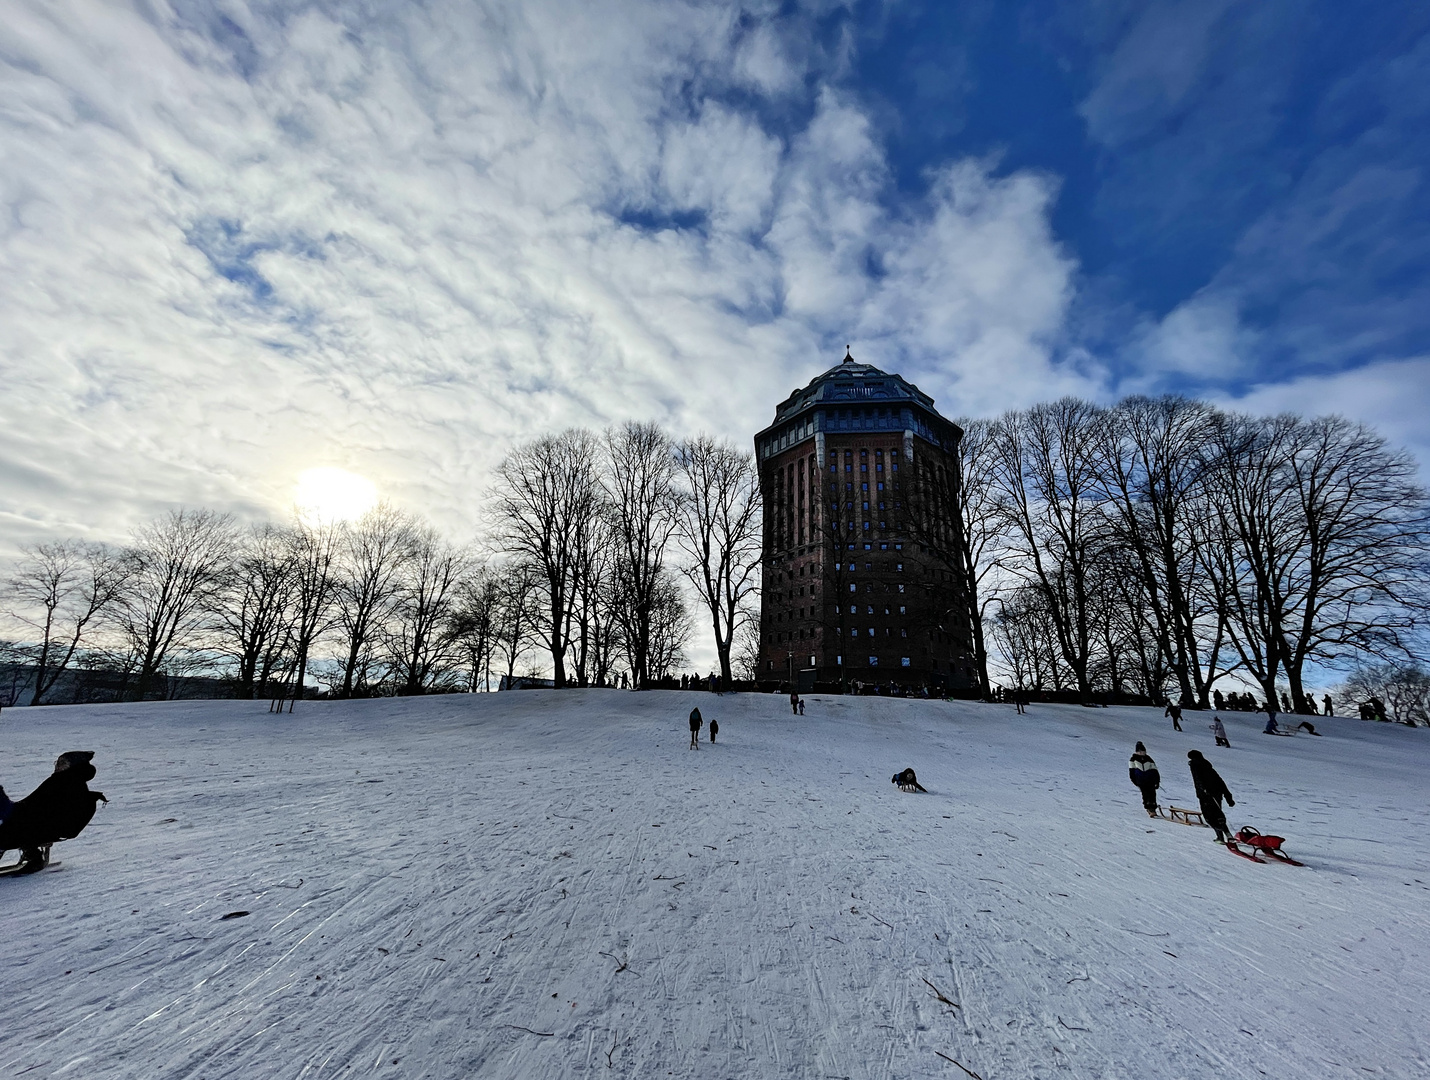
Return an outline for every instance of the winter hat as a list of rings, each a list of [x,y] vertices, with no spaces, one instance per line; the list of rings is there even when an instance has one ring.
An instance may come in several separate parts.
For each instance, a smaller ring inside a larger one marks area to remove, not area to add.
[[[1141,752],[1145,752],[1146,749],[1143,743],[1139,741],[1135,746],[1135,750]]]
[[[1188,753],[1188,759],[1201,759],[1203,755],[1199,751],[1195,750],[1189,750]]]

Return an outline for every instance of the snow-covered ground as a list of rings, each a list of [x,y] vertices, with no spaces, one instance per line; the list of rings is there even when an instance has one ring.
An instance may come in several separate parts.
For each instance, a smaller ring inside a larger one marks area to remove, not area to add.
[[[1430,732],[1326,719],[1323,738],[1262,736],[1252,717],[1226,715],[1233,748],[1216,750],[1199,713],[1180,735],[1154,710],[1034,706],[1021,718],[1008,707],[863,698],[813,698],[801,719],[779,697],[597,691],[302,704],[294,716],[270,717],[264,703],[217,702],[6,710],[0,718],[0,779],[15,798],[34,788],[61,750],[92,749],[108,804],[83,836],[54,848],[60,867],[0,884],[0,1077],[729,1077],[965,1077],[946,1055],[983,1079],[1430,1076]],[[1305,868],[1249,863],[1210,843],[1210,832],[1145,817],[1125,763],[1139,737],[1162,766],[1165,802],[1194,806],[1184,751],[1202,748],[1238,798],[1229,820],[1282,834]],[[689,751],[685,713],[695,704],[721,724],[719,743]],[[930,794],[900,794],[888,778],[911,764]]]

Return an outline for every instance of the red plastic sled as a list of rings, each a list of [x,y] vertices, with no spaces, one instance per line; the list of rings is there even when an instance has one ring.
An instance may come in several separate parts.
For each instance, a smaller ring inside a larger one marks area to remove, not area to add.
[[[1267,856],[1294,866],[1306,865],[1287,856],[1281,849],[1286,839],[1279,836],[1261,834],[1252,827],[1243,826],[1228,843],[1229,847],[1233,845],[1242,845],[1251,849],[1250,854],[1253,858],[1258,855]],[[1243,853],[1238,848],[1236,853]]]

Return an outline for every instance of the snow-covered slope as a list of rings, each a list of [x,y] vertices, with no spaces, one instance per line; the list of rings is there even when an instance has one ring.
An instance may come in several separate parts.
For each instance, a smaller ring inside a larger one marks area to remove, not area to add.
[[[1154,710],[1035,706],[1022,718],[1007,707],[863,698],[813,699],[801,719],[778,697],[586,691],[301,704],[295,716],[270,717],[263,703],[218,702],[8,710],[0,718],[0,779],[17,798],[40,781],[60,750],[92,748],[109,804],[79,839],[55,847],[59,868],[0,882],[0,1076],[179,1077],[964,1077],[950,1058],[986,1080],[1035,1077],[1216,1078],[1430,1076],[1430,843],[1426,731],[1327,719],[1324,738],[1261,736],[1251,717],[1226,716],[1233,749],[1217,750],[1197,713],[1179,735]],[[1238,798],[1229,820],[1282,834],[1305,868],[1247,863],[1210,842],[1210,832],[1145,817],[1125,763],[1139,737],[1162,766],[1165,802],[1194,806],[1184,751],[1202,748]],[[721,722],[719,742],[690,752],[685,716],[693,704]],[[911,764],[930,794],[900,794],[889,776]]]

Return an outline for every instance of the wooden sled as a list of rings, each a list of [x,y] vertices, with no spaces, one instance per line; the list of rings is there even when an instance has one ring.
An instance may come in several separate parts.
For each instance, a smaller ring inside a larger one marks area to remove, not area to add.
[[[1191,826],[1207,827],[1201,811],[1169,806],[1167,809],[1170,820]]]

